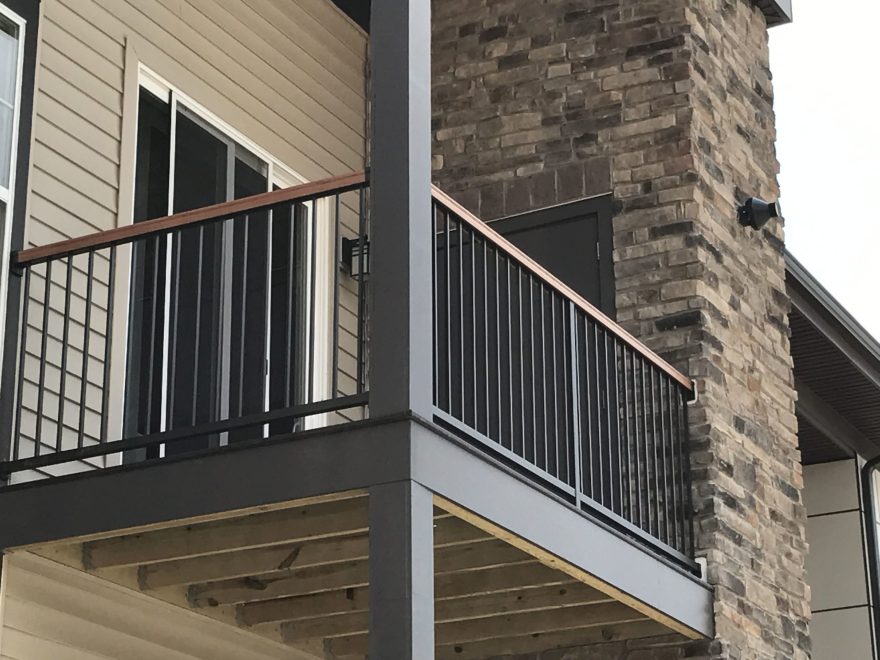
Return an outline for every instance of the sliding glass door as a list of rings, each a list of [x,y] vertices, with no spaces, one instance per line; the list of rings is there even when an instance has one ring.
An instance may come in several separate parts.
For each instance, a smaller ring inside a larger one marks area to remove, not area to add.
[[[313,208],[301,206],[282,212],[265,211],[216,223],[185,228],[168,237],[137,246],[133,259],[129,352],[126,393],[125,436],[144,435],[292,406],[305,401],[309,357],[302,349],[308,329],[303,321],[310,300],[307,277],[313,228]],[[271,162],[258,156],[197,114],[172,93],[161,97],[144,88],[140,98],[135,196],[135,223],[278,189],[282,182]],[[298,421],[287,420],[207,437],[198,437],[170,444],[163,450],[169,454],[293,430]]]

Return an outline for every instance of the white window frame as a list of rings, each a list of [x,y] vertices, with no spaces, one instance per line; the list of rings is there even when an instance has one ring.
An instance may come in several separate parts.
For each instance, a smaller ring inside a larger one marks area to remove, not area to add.
[[[315,259],[315,271],[319,276],[315,282],[315,323],[307,327],[307,333],[314,333],[314,354],[308,357],[316,362],[311,383],[307,384],[319,399],[325,395],[329,398],[336,395],[330,391],[332,380],[328,375],[333,367],[331,339],[333,318],[332,307],[333,303],[332,278],[335,256],[332,231],[325,229],[331,225],[332,204],[319,202],[314,205],[316,216],[316,254],[310,254],[308,259]],[[269,191],[274,186],[284,188],[307,183],[307,179],[227,122],[141,62],[138,62],[138,83],[135,93],[139,94],[143,88],[169,103],[173,135],[177,114],[177,107],[180,103],[206,124],[252,153],[267,164]],[[304,418],[303,429],[326,427],[330,414],[324,413]],[[171,143],[169,179],[169,214],[173,213],[174,185],[174,139]],[[114,336],[128,338],[128,314],[118,314],[120,328],[114,328]],[[161,413],[163,417],[161,428],[165,428],[167,382],[163,386]],[[118,438],[123,436],[124,415],[118,415]],[[133,222],[134,209],[133,203],[128,216],[129,222]],[[163,381],[167,381],[167,365],[163,369]],[[111,463],[116,464],[122,458],[117,455]],[[164,446],[161,446],[159,456],[164,456]],[[131,275],[130,263],[125,270]],[[122,407],[125,406],[123,385]],[[133,155],[137,158],[137,144]],[[169,329],[165,327],[167,342]],[[268,435],[268,425],[263,431]],[[169,317],[166,310],[166,326]],[[267,352],[271,343],[267,340]],[[171,258],[166,261],[170,268]],[[325,272],[328,277],[319,277]],[[116,373],[125,373],[124,368]],[[127,348],[124,352],[127,361]],[[126,255],[130,259],[131,251]]]
[[[13,103],[13,119],[9,185],[7,189],[0,183],[0,201],[5,205],[2,237],[0,237],[0,336],[4,335],[8,293],[9,263],[15,207],[15,190],[17,177],[19,132],[20,128],[22,91],[24,70],[26,32],[26,20],[10,9],[0,1],[0,15],[18,25],[18,57],[15,89]],[[3,343],[0,341],[0,364],[3,359]]]

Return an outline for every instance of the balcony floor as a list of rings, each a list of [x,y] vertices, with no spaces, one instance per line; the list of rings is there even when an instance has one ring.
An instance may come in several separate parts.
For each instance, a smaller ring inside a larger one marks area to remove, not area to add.
[[[432,493],[434,506],[435,634],[436,658],[484,658],[673,633],[695,638],[712,635],[712,589],[682,568],[592,518],[428,421],[408,418],[389,418],[306,432],[272,442],[22,486],[0,490],[0,507],[9,514],[0,537],[0,546],[13,553],[33,553],[113,583],[154,602],[163,601],[222,622],[237,631],[289,649],[292,657],[364,658],[367,654],[369,617],[369,493],[373,486],[411,480]]]
[[[273,510],[86,541],[33,548],[31,552],[167,602],[178,605],[287,645],[306,655],[323,658],[366,658],[369,621],[368,497],[362,491],[285,504]],[[476,659],[663,634],[673,631],[619,600],[574,576],[573,572],[525,550],[474,525],[436,505],[434,514],[436,658]]]

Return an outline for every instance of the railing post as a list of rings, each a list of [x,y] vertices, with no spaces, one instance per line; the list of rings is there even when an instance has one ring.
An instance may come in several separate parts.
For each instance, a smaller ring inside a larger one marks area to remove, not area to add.
[[[13,271],[8,278],[5,316],[0,327],[2,334],[2,357],[0,361],[0,423],[0,462],[11,460],[16,428],[16,398],[18,394],[18,376],[19,342],[24,340],[25,329],[21,327],[23,276],[20,272]],[[8,476],[0,473],[0,486],[6,483]]]
[[[372,93],[371,196],[370,286],[371,290],[370,329],[370,415],[375,417],[410,411],[429,418],[432,408],[432,352],[431,193],[430,0],[373,0],[371,21]]]
[[[369,492],[369,613],[369,657],[378,660],[426,660],[434,657],[434,592],[433,501],[431,492],[412,480],[373,486]]]

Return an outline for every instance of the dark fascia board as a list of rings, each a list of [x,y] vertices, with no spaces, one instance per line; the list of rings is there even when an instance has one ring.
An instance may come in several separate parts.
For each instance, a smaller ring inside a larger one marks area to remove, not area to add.
[[[785,255],[788,276],[789,292],[794,306],[835,344],[854,364],[867,377],[875,383],[880,383],[880,344],[834,297],[789,251]]]
[[[768,27],[773,27],[786,24],[791,22],[793,17],[792,8],[792,0],[756,0],[756,4],[763,12],[766,18]]]

